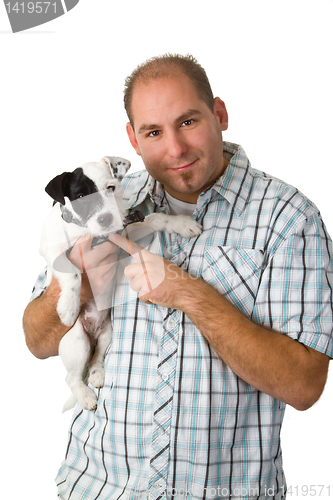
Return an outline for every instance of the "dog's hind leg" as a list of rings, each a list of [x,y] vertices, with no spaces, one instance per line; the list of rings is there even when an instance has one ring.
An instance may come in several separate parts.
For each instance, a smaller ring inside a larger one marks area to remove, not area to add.
[[[72,273],[54,273],[59,282],[62,291],[61,291],[57,306],[57,311],[62,323],[68,326],[72,326],[77,318],[79,311],[80,301],[81,275],[79,271]]]
[[[68,372],[66,377],[66,381],[76,399],[83,409],[92,410],[97,409],[97,398],[94,392],[86,385],[85,381],[87,374],[88,361],[90,360],[91,350],[90,342],[82,326],[80,319],[78,319],[74,326],[62,339],[59,346],[59,354]],[[70,407],[65,402],[64,411]]]
[[[103,323],[102,330],[98,337],[97,342],[94,353],[89,365],[89,375],[88,382],[96,388],[103,387],[104,384],[105,374],[104,364],[105,352],[111,341],[112,335],[112,330],[110,322],[110,314],[108,314],[107,320]]]

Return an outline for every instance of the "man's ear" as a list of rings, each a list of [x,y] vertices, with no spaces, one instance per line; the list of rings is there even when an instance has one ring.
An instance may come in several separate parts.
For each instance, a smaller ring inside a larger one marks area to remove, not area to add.
[[[221,130],[222,131],[223,131],[227,130],[228,126],[228,115],[225,104],[218,96],[214,100],[214,113],[220,124]]]
[[[126,126],[126,130],[130,141],[132,146],[135,150],[138,155],[141,156],[141,155],[136,137],[132,126],[130,122],[128,122]]]

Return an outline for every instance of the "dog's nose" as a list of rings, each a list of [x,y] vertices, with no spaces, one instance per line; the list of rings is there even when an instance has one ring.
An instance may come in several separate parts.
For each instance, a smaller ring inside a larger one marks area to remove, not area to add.
[[[100,225],[104,228],[106,228],[110,226],[112,222],[113,218],[111,214],[110,213],[106,213],[100,215],[97,220]]]

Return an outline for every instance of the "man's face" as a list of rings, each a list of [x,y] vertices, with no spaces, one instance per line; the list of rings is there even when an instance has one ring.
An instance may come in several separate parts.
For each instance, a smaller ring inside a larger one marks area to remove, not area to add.
[[[132,145],[143,160],[147,170],[152,177],[162,183],[169,194],[177,199],[191,203],[196,203],[198,197],[201,192],[215,182],[225,169],[226,163],[223,157],[223,143],[221,130],[227,130],[228,122],[228,117],[223,101],[215,97],[213,114],[205,102],[199,98],[196,91],[188,77],[180,75],[150,81],[145,85],[138,84],[134,89],[132,101],[132,112],[134,128],[128,123],[127,130]]]

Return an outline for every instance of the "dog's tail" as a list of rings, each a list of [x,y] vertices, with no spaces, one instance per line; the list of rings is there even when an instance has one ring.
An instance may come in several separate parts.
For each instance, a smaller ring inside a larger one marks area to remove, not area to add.
[[[62,412],[63,413],[73,408],[74,408],[75,405],[77,400],[73,393],[72,393],[68,400],[65,403],[63,407]]]

